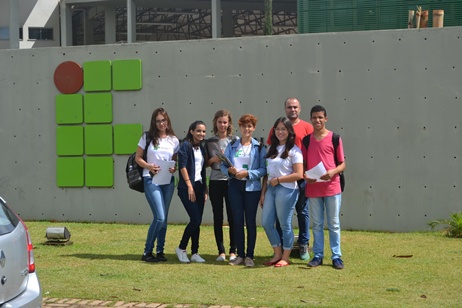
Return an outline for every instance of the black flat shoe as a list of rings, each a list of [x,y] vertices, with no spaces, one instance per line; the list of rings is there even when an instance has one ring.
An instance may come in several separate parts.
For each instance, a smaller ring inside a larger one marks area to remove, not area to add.
[[[158,261],[162,261],[163,262],[167,261],[167,260],[163,252],[160,252],[156,254],[156,259],[157,257]]]
[[[155,257],[151,254],[153,253],[147,253],[149,254],[144,254],[141,258],[142,261],[149,262],[159,262],[159,260]]]

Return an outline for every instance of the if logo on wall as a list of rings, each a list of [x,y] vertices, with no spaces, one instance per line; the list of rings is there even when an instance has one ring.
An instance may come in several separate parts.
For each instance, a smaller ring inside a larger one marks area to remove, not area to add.
[[[139,91],[142,87],[142,69],[141,60],[136,59],[128,60],[100,61],[84,62],[83,67],[75,62],[69,61],[61,63],[56,69],[54,75],[54,81],[57,88],[61,93],[56,96],[56,149],[57,153],[56,170],[56,182],[58,187],[112,187],[114,183],[114,165],[113,154],[122,155],[132,154],[135,150],[142,132],[142,124],[119,124],[113,125],[113,91]],[[78,93],[83,87],[84,93]]]

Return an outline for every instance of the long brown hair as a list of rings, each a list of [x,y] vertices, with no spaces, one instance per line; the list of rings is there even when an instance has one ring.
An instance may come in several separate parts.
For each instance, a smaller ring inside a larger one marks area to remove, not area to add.
[[[220,110],[216,112],[213,119],[213,131],[214,135],[217,135],[218,132],[217,123],[218,118],[223,117],[227,117],[228,119],[228,125],[227,132],[227,136],[232,136],[233,132],[233,128],[232,119],[231,113],[227,110]]]
[[[158,108],[153,111],[152,115],[151,120],[149,131],[153,145],[156,146],[159,144],[159,133],[156,124],[156,118],[159,114],[162,115],[167,122],[166,134],[169,136],[175,136],[170,119],[167,112],[164,108]]]
[[[291,121],[286,117],[279,117],[275,122],[272,129],[273,129],[272,134],[270,139],[271,145],[266,156],[268,158],[274,159],[279,154],[277,150],[277,146],[279,145],[279,139],[277,138],[275,129],[279,123],[283,123],[285,127],[288,131],[288,137],[286,142],[284,152],[279,156],[283,159],[287,158],[290,150],[292,149],[295,143],[295,134],[293,126]]]

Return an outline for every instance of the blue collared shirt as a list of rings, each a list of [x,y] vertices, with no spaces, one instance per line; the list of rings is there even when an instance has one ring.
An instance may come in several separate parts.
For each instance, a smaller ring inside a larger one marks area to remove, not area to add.
[[[252,146],[250,153],[250,166],[248,170],[248,178],[246,181],[246,191],[261,191],[262,188],[261,183],[261,178],[266,175],[266,149],[263,145],[260,150],[260,143],[255,139],[253,137],[251,142]],[[234,157],[240,145],[239,140],[233,143],[229,143],[225,150],[224,154],[234,165]],[[222,173],[227,175],[230,179],[234,177],[228,173],[228,167],[222,162],[220,166]]]

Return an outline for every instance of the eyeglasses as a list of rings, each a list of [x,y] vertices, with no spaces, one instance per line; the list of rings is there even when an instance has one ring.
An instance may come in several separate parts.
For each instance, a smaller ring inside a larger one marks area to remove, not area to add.
[[[156,120],[155,123],[158,124],[162,124],[166,122],[168,120],[165,119],[161,119],[163,120]]]
[[[288,130],[285,128],[276,128],[273,130],[278,131],[285,132]]]

